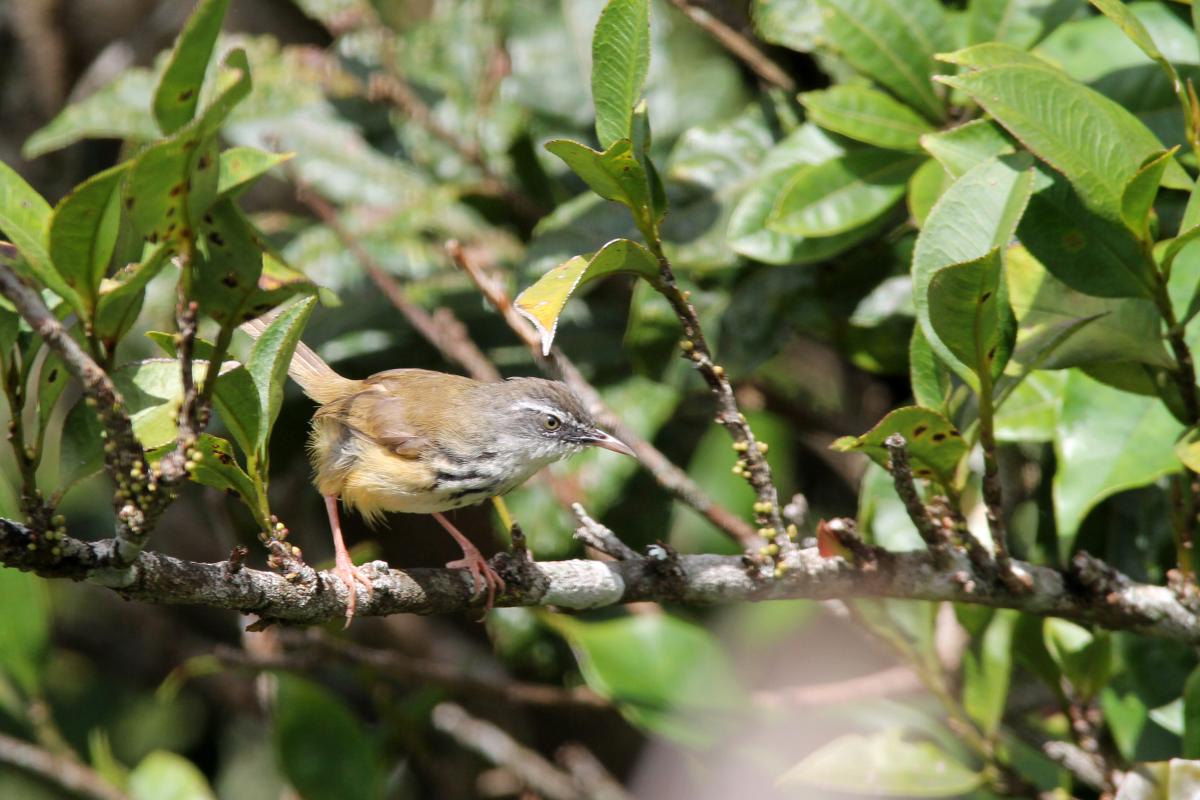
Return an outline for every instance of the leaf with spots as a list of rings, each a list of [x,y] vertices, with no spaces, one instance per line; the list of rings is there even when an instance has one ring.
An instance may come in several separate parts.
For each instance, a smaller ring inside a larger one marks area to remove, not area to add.
[[[870,431],[858,437],[844,436],[832,443],[832,449],[842,452],[863,452],[881,466],[888,467],[890,461],[884,442],[891,434],[900,433],[908,443],[906,449],[915,477],[935,479],[945,486],[953,486],[955,470],[968,449],[960,433],[948,419],[936,411],[927,408],[911,406],[893,410]]]
[[[137,231],[152,242],[167,241],[174,245],[193,244],[201,218],[218,196],[219,159],[216,137],[217,131],[235,105],[249,94],[251,87],[249,68],[245,52],[237,48],[229,53],[219,74],[219,92],[201,115],[173,133],[170,137],[146,149],[134,160],[125,189],[124,204]]]
[[[198,106],[201,86],[229,4],[229,0],[203,0],[190,16],[178,38],[155,91],[153,109],[156,120],[165,134],[171,134],[192,120]]]
[[[49,254],[56,270],[82,300],[86,320],[94,319],[100,286],[108,267],[116,242],[120,219],[120,188],[130,162],[126,162],[96,174],[78,186],[56,206],[49,227]]]
[[[596,129],[599,142],[605,149],[618,140],[632,137],[633,110],[639,99],[646,79],[650,58],[650,0],[609,0],[596,24],[592,44],[592,74],[591,83],[596,115]]]
[[[198,301],[201,312],[226,325],[240,323],[246,310],[246,304],[256,289],[262,270],[263,238],[230,198],[218,200],[203,216],[199,228],[201,235],[197,248],[203,255],[193,288],[193,297]]]
[[[61,357],[54,353],[49,353],[43,362],[39,375],[37,402],[38,406],[38,425],[39,439],[45,432],[48,421],[57,403],[68,383],[69,374],[64,365]]]
[[[981,384],[988,384],[1001,374],[1011,355],[1016,337],[1016,320],[1007,296],[1000,248],[994,248],[985,255],[977,259],[944,267],[933,274],[928,287],[929,316],[934,336],[979,378]]]
[[[569,298],[579,287],[593,280],[616,273],[634,274],[656,284],[659,278],[659,266],[657,260],[644,246],[627,239],[617,239],[608,243],[589,259],[577,255],[549,271],[517,297],[514,304],[520,314],[531,321],[541,337],[543,353],[548,354],[554,339],[559,317]]]

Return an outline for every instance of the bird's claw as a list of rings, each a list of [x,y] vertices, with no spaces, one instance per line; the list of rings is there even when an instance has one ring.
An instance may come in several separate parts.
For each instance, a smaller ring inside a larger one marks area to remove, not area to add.
[[[503,592],[506,587],[505,582],[495,570],[478,551],[472,553],[465,553],[463,558],[445,563],[447,568],[468,570],[472,578],[472,599],[478,598],[486,587],[487,593],[487,600],[485,606],[485,611],[490,611],[494,605],[494,600],[497,590]]]
[[[368,600],[373,598],[374,587],[370,579],[359,566],[355,566],[347,556],[346,559],[338,558],[334,573],[343,583],[347,590],[348,598],[345,616],[346,621],[344,627],[348,628],[356,612],[357,600],[357,584],[361,584],[366,588]]]

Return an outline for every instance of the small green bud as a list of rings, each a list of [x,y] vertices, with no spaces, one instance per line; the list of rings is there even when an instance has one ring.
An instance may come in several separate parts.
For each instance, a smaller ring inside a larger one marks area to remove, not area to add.
[[[736,452],[743,453],[748,451],[749,447],[748,443],[744,441],[736,441],[732,443],[732,449]]]
[[[798,527],[794,524],[789,524],[786,529],[786,531],[788,538],[794,540],[798,538],[799,534]]]
[[[719,378],[724,377],[725,371],[723,367],[719,365],[713,365],[712,370],[713,374]]]
[[[682,351],[686,353],[689,353],[694,350],[694,343],[690,340],[684,339],[679,342],[679,346]]]
[[[766,555],[773,557],[779,554],[779,545],[772,543],[767,546],[764,550]]]

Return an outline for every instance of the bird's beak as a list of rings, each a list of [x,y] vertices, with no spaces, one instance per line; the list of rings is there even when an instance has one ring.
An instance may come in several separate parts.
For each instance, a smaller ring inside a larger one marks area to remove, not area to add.
[[[617,438],[603,431],[596,430],[588,435],[588,443],[592,445],[618,453],[630,456],[636,459],[636,455],[632,448]]]

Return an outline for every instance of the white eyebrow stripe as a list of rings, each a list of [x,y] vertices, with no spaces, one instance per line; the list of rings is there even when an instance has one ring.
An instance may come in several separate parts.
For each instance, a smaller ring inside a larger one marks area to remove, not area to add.
[[[565,415],[564,411],[555,407],[532,401],[521,401],[516,404],[516,408],[535,411],[541,413],[552,414],[560,417]]]

